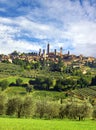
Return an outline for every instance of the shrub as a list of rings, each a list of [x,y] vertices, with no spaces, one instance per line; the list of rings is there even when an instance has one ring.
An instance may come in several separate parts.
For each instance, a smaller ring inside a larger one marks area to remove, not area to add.
[[[43,117],[48,119],[55,118],[59,116],[59,105],[53,102],[49,102],[45,100],[41,100],[37,102],[36,105],[36,115],[40,117],[40,118],[44,118]]]
[[[64,105],[65,104],[61,104],[59,114],[59,116],[62,120],[62,118],[66,117],[70,119],[75,119],[82,120],[86,117],[89,116],[90,112],[91,114],[91,108],[88,104],[84,103],[86,104],[79,104],[79,105],[73,102],[72,103],[68,103]]]
[[[0,86],[2,90],[4,90],[9,86],[9,82],[7,80],[3,80],[0,82]]]
[[[26,84],[26,91],[30,93],[33,89],[33,85]]]
[[[19,119],[21,117],[22,107],[23,102],[21,98],[19,97],[14,97],[10,99],[9,98],[7,105],[7,112],[6,110],[7,115],[16,115]]]
[[[45,117],[51,119],[51,118],[55,118],[59,117],[59,104],[57,104],[53,102],[48,102],[50,103],[47,103],[45,112],[44,116],[45,114]]]
[[[0,115],[1,115],[5,114],[6,108],[6,103],[7,99],[6,95],[2,94],[0,94]]]
[[[23,103],[22,108],[22,116],[27,117],[32,117],[34,114],[34,104],[31,96],[26,96]]]
[[[23,80],[19,78],[17,79],[16,80],[16,84],[17,86],[21,86],[23,82]]]
[[[90,115],[91,111],[92,108],[87,104],[85,103],[80,106],[78,106],[77,111],[77,118],[80,120],[82,120]]]
[[[92,116],[93,119],[96,119],[96,107],[93,111]]]
[[[46,110],[46,106],[47,104],[45,100],[40,100],[36,102],[36,111],[35,112],[37,117],[38,115],[41,119],[43,117]]]
[[[59,114],[59,116],[62,120],[65,116],[66,118],[67,113],[66,110],[67,110],[65,105],[63,104],[60,105]]]

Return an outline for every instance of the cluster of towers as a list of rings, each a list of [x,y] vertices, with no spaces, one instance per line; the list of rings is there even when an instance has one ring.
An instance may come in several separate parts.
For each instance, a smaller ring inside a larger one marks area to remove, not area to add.
[[[47,55],[48,56],[53,53],[55,55],[60,54],[58,55],[62,55],[63,51],[63,49],[64,48],[60,47],[60,52],[58,54],[56,49],[55,48],[54,52],[50,52],[50,44],[48,42],[47,47],[47,53],[45,49],[43,49],[43,54],[40,48],[39,51],[39,56],[43,55]]]
[[[47,48],[47,54],[51,53],[50,52],[50,44],[48,42]],[[42,54],[42,52],[40,48],[39,50],[39,56],[41,56]],[[46,52],[44,48],[43,51],[43,55],[46,54]]]

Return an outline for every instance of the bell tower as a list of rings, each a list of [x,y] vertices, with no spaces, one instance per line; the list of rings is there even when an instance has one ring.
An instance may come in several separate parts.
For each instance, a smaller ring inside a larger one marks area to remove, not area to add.
[[[50,44],[48,42],[47,49],[47,54],[49,54],[50,50]]]

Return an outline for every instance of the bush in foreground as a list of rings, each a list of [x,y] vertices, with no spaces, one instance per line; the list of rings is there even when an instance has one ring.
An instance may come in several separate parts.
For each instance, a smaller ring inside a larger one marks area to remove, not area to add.
[[[0,94],[0,115],[2,115],[6,113],[6,108],[7,96],[3,94]]]

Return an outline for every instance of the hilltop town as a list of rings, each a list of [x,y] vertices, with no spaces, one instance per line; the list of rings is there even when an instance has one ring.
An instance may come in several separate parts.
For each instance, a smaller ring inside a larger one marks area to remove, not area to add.
[[[69,50],[67,54],[63,54],[63,49],[64,48],[60,47],[60,51],[58,53],[56,49],[54,49],[54,52],[49,51],[52,49],[50,49],[50,45],[48,42],[47,46],[47,49],[46,49],[41,50],[40,48],[38,53],[33,52],[29,53],[20,53],[16,51],[12,52],[12,53],[7,55],[1,54],[0,57],[0,62],[4,62],[6,61],[12,63],[13,63],[13,60],[16,59],[25,60],[29,62],[30,64],[30,62],[39,61],[43,61],[43,60],[55,62],[55,63],[58,62],[59,58],[61,58],[61,59],[64,63],[66,66],[71,65],[75,68],[75,67],[79,67],[79,68],[83,66],[87,65],[91,67],[96,67],[96,58],[92,57],[86,57],[82,55],[77,56],[72,54],[70,54]]]

